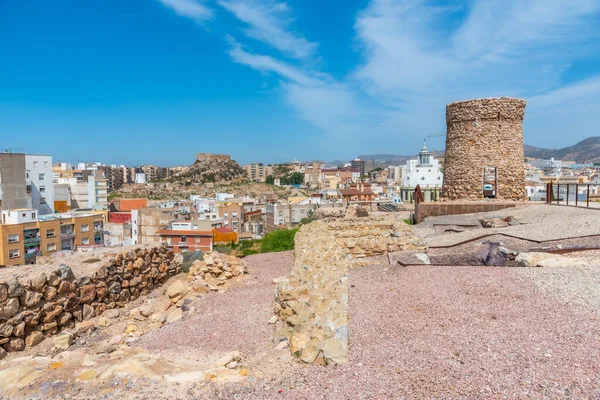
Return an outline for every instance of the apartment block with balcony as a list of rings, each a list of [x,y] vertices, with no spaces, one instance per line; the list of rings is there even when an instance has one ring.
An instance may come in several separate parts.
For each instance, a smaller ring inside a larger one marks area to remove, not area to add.
[[[39,256],[47,256],[62,250],[76,250],[83,247],[102,246],[104,242],[103,233],[104,215],[68,213],[40,216],[36,210],[28,209],[14,209],[1,211],[2,218],[0,228],[0,266],[35,264]]]

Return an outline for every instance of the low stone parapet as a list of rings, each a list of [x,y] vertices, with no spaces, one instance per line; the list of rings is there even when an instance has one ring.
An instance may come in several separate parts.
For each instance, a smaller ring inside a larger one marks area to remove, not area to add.
[[[40,271],[33,270],[26,275],[19,275],[8,277],[6,272],[0,281],[0,358],[4,357],[7,351],[18,351],[37,344],[45,338],[74,327],[76,323],[101,315],[105,310],[120,307],[148,293],[165,282],[172,276],[180,272],[181,256],[176,257],[167,247],[135,248],[118,253],[106,263],[92,269],[84,268],[85,273],[76,276],[71,268],[66,265],[51,269],[40,266]]]

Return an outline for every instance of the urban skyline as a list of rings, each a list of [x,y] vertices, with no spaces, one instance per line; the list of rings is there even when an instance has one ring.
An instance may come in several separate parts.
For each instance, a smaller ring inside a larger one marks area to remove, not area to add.
[[[52,153],[56,160],[77,158],[91,160],[99,153],[110,155],[104,162],[135,164],[139,156],[130,150],[154,142],[161,146],[148,146],[145,164],[178,165],[198,151],[233,154],[241,163],[257,161],[281,162],[301,155],[308,159],[352,158],[358,154],[377,154],[384,147],[394,153],[415,154],[426,135],[444,130],[443,106],[461,99],[507,95],[527,100],[527,116],[524,121],[525,143],[540,147],[561,147],[596,134],[600,116],[597,34],[599,2],[594,0],[541,2],[532,0],[510,6],[498,1],[417,2],[372,0],[368,1],[296,2],[221,0],[106,1],[97,6],[66,0],[59,6],[41,1],[34,7],[12,0],[0,4],[0,38],[0,51],[8,61],[0,64],[0,130],[9,136],[8,145],[16,148],[21,144],[30,153]]]

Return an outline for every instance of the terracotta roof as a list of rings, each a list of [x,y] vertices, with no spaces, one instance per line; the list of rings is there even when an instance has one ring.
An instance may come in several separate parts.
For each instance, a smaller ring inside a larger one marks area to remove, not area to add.
[[[244,216],[249,216],[262,214],[262,211],[260,210],[255,210],[253,211],[245,212]]]
[[[222,227],[216,228],[215,230],[220,233],[227,234],[231,233],[235,233],[235,231],[230,228],[224,226]]]
[[[358,189],[340,189],[339,192],[344,196],[363,195],[374,195],[376,194],[369,189],[363,189],[365,190],[361,191]]]

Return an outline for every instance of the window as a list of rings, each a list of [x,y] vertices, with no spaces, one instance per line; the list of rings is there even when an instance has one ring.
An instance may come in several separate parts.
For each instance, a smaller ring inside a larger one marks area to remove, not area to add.
[[[39,192],[41,193],[45,193],[45,186],[40,186],[39,188]]]
[[[225,212],[224,214],[224,218],[228,218],[228,212]]]
[[[33,164],[34,167],[38,167],[38,161],[34,161]]]
[[[201,239],[200,238],[196,238],[196,243],[198,243],[198,245],[201,241]]]
[[[232,217],[235,218],[238,216],[238,212],[232,212]]]
[[[31,213],[31,218],[34,219],[36,218],[36,213],[34,212]]]
[[[49,162],[48,161],[44,161],[44,167],[48,167],[49,166]]]
[[[81,225],[81,231],[82,233],[89,232],[89,225]]]
[[[20,252],[19,249],[12,249],[10,250],[9,251],[9,258],[16,258],[20,256]]]
[[[8,243],[15,243],[19,242],[19,235],[17,234],[11,234],[9,235],[8,236]]]
[[[45,180],[45,173],[39,173],[38,178],[40,180]]]
[[[29,179],[30,177],[30,175],[29,171],[26,171],[26,178]]]
[[[50,252],[56,251],[57,247],[57,244],[55,243],[51,243],[47,245],[47,251]]]
[[[56,232],[55,229],[47,229],[46,232],[46,238],[52,238],[56,236]]]
[[[229,224],[229,223],[226,219],[224,222],[225,227],[226,226],[230,225]]]
[[[89,245],[89,238],[82,238],[81,242],[83,246],[84,245]]]
[[[43,197],[41,197],[40,200],[40,204],[43,205],[47,204],[46,199]]]
[[[186,236],[182,236],[181,238],[181,242],[184,242],[184,244],[187,240]]]

